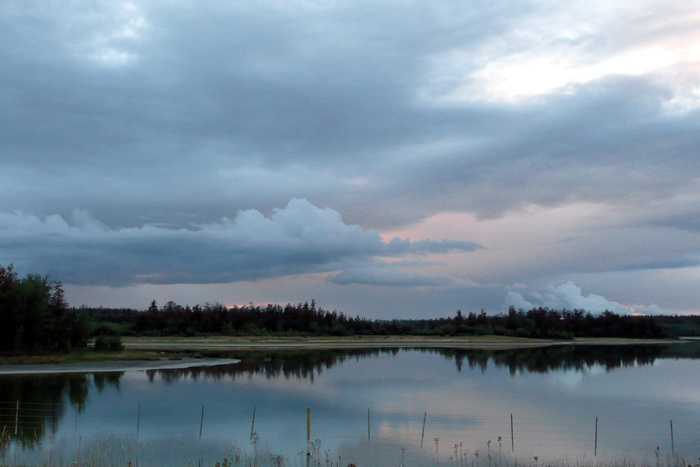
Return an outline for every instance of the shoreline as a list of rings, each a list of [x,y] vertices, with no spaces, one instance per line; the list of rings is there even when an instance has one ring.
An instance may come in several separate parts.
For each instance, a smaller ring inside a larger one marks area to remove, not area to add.
[[[633,345],[678,344],[691,340],[671,340],[590,338],[569,340],[557,340],[514,338],[507,338],[500,336],[440,337],[406,336],[358,336],[350,338],[308,337],[283,338],[211,336],[186,338],[170,337],[146,338],[124,338],[125,352],[105,354],[103,358],[51,363],[10,363],[0,364],[0,375],[75,373],[97,373],[175,369],[232,364],[241,361],[236,359],[205,357],[183,357],[178,351],[184,352],[221,350],[306,349],[375,348],[451,348],[495,350],[573,345]],[[158,352],[159,358],[143,358],[144,351]],[[133,358],[129,358],[130,351],[134,353]]]
[[[427,337],[421,336],[366,336],[344,337],[245,337],[212,336],[181,338],[177,337],[135,338],[123,338],[123,344],[127,349],[160,351],[165,350],[224,350],[271,349],[330,348],[341,348],[424,347],[485,348],[523,348],[570,345],[620,345],[649,344],[670,344],[688,342],[680,339],[639,339],[617,338],[584,338],[561,340],[522,338],[498,336]]]
[[[34,364],[0,365],[0,375],[48,374],[67,373],[94,373],[140,371],[167,369],[179,369],[197,367],[225,365],[237,363],[241,360],[233,359],[195,358],[185,358],[177,360],[146,360],[118,361],[110,360],[91,362],[61,363],[53,364]]]

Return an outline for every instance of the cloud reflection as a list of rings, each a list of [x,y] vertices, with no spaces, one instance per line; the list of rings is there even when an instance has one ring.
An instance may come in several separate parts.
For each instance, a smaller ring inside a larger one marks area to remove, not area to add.
[[[248,447],[253,411],[256,407],[255,430],[272,450],[291,457],[305,446],[306,408],[312,409],[312,438],[322,438],[323,449],[348,456],[370,437],[371,449],[385,449],[389,460],[399,460],[402,446],[418,458],[433,458],[436,437],[445,463],[457,444],[472,457],[477,449],[481,455],[510,455],[510,420],[513,415],[515,455],[523,458],[591,455],[594,420],[600,419],[600,455],[619,456],[639,448],[648,453],[660,444],[665,451],[668,425],[658,421],[673,419],[679,448],[700,449],[693,437],[695,421],[700,417],[700,403],[696,395],[700,378],[696,369],[700,349],[693,344],[653,345],[568,345],[521,349],[343,349],[276,351],[270,350],[240,351],[228,356],[242,359],[240,364],[171,370],[135,371],[114,374],[108,381],[86,380],[76,430],[71,407],[64,404],[73,384],[64,374],[52,379],[65,386],[54,400],[65,405],[58,415],[65,422],[55,424],[57,438],[84,437],[86,445],[92,438],[134,439],[140,413],[139,442],[157,446],[176,439],[196,441],[202,419],[204,442],[230,446],[231,440]],[[30,381],[47,388],[46,380],[35,376],[20,377],[0,377],[0,401],[15,398]],[[427,414],[424,436],[423,417]]]

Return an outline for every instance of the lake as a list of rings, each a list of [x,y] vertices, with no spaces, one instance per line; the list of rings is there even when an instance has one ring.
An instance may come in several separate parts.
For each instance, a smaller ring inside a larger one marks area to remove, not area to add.
[[[199,368],[83,374],[28,375],[0,375],[0,424],[3,428],[0,457],[3,464],[108,465],[213,465],[226,459],[233,465],[306,465],[307,459],[314,465],[511,465],[514,460],[534,465],[550,460],[609,464],[617,460],[654,465],[682,455],[688,465],[700,457],[700,344],[567,345],[533,348],[483,350],[444,348],[408,348],[263,350],[228,352],[224,356],[241,359],[240,363]],[[311,444],[307,455],[307,423],[309,419]]]

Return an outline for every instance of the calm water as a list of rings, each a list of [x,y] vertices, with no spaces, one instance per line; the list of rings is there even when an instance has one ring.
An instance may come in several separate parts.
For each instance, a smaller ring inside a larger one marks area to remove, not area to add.
[[[255,351],[225,355],[243,359],[239,364],[184,370],[133,371],[119,373],[0,377],[0,426],[4,425],[6,434],[0,459],[10,464],[55,462],[65,465],[97,459],[112,459],[118,463],[204,465],[258,455],[270,463],[270,453],[285,457],[284,465],[306,465],[307,408],[311,409],[312,456],[323,464],[396,465],[485,465],[508,459],[588,459],[592,460],[645,459],[652,464],[675,453],[695,462],[700,454],[700,347],[694,344],[637,346],[569,346],[519,350],[484,351],[444,349],[410,349]],[[251,428],[257,434],[251,442]]]

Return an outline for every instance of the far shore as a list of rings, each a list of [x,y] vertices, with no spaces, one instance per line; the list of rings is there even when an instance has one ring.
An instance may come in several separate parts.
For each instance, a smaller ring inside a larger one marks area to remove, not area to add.
[[[44,356],[21,356],[0,358],[0,375],[70,373],[116,372],[161,369],[172,369],[237,363],[236,359],[191,357],[192,352],[238,350],[283,349],[429,347],[500,349],[525,348],[564,345],[619,345],[642,344],[667,344],[684,342],[684,340],[669,340],[606,338],[591,338],[567,340],[534,339],[499,336],[466,336],[452,337],[430,336],[362,336],[340,337],[281,337],[259,336],[233,337],[229,336],[209,336],[205,337],[126,337],[122,339],[126,350],[118,353],[97,353],[90,351],[75,354]]]
[[[126,348],[142,350],[201,349],[292,348],[305,348],[390,347],[456,347],[460,348],[529,347],[561,345],[607,345],[677,343],[682,341],[674,339],[636,339],[614,338],[581,338],[566,340],[521,338],[506,336],[487,335],[489,336],[360,336],[338,337],[287,337],[253,336],[240,337],[224,336],[190,337],[127,337],[122,340]]]

